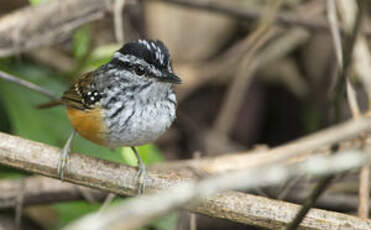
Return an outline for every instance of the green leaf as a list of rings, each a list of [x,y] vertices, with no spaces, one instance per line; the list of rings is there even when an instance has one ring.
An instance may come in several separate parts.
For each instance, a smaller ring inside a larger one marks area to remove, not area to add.
[[[159,149],[152,144],[149,144],[141,146],[136,147],[136,148],[144,163],[149,164],[151,164],[164,161],[163,160],[163,158],[162,154]],[[121,149],[121,153],[125,163],[130,165],[132,166],[136,166],[137,164],[136,156],[130,147],[122,147]]]

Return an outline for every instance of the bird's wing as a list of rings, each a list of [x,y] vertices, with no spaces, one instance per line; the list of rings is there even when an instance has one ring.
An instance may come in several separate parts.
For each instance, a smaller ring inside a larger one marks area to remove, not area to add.
[[[64,92],[64,94],[61,99],[61,101],[64,105],[77,109],[84,110],[89,109],[91,108],[91,104],[87,101],[86,100],[87,95],[88,97],[88,92],[91,91],[93,76],[94,76],[94,72],[88,72],[79,76],[68,90]]]

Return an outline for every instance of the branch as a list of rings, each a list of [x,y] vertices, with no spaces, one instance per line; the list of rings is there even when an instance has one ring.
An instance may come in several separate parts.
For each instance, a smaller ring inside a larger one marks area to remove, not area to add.
[[[365,1],[359,0],[357,6],[356,2],[339,1],[339,7],[343,21],[344,26],[347,30],[348,37],[355,37],[349,40],[353,41],[352,48],[354,47],[354,52],[349,53],[349,59],[353,58],[355,71],[357,72],[365,90],[366,90],[368,97],[368,110],[370,110],[371,100],[371,82],[369,78],[369,72],[371,69],[369,65],[371,57],[366,39],[364,36],[357,36],[361,26],[361,16],[365,14],[367,6]],[[361,169],[359,181],[359,202],[358,215],[363,218],[367,218],[369,213],[369,206],[368,202],[370,189],[369,191],[370,170],[368,164]],[[352,86],[348,77],[346,77],[348,98],[353,96],[353,99],[349,100],[352,113],[354,118],[358,118],[360,112],[356,99],[356,93]],[[364,150],[370,151],[369,147]]]
[[[352,31],[351,38],[349,44],[350,49],[347,50],[348,52],[342,49],[340,32],[337,21],[335,1],[333,0],[328,0],[327,2],[328,18],[330,23],[331,29],[331,33],[334,41],[335,51],[338,63],[342,70],[339,76],[338,85],[337,90],[338,89],[335,105],[336,107],[339,106],[340,101],[340,97],[342,90],[342,86],[346,84],[347,88],[347,97],[350,109],[354,118],[358,118],[360,116],[360,112],[356,98],[356,95],[354,89],[349,80],[348,73],[349,67],[351,63],[349,58],[353,52],[353,46],[360,27],[359,27],[361,19],[362,14],[359,14],[359,20],[357,20]],[[315,186],[308,198],[305,201],[300,210],[297,214],[294,219],[289,225],[284,228],[287,230],[292,230],[296,229],[312,207],[314,207],[317,200],[326,190],[330,186],[332,182],[335,178],[335,175],[330,175],[321,179],[319,183]]]
[[[66,0],[64,1],[51,1],[36,7],[32,6],[26,7],[4,16],[0,18],[0,57],[5,56],[12,55],[45,45],[50,45],[62,40],[72,31],[80,26],[102,18],[107,11],[112,5],[113,0]]]
[[[30,176],[22,178],[24,185],[24,205],[27,206],[32,205],[47,204],[59,202],[81,200],[87,198],[84,196],[87,192],[91,197],[90,201],[99,202],[103,201],[108,194],[98,190],[76,185],[71,183],[62,182],[59,180],[41,176]],[[357,207],[358,199],[356,195],[345,193],[333,192],[331,193],[323,194],[319,199],[316,204],[318,208],[331,210],[339,212],[357,212]],[[20,183],[18,179],[1,179],[0,184],[0,210],[10,209],[15,207],[16,198],[19,193]],[[302,203],[308,196],[309,188],[305,187],[301,188],[294,188],[289,191],[285,198],[287,202]],[[250,198],[254,200],[254,196]]]
[[[169,186],[165,179],[171,179],[176,181],[187,175],[186,178],[199,175],[199,172],[212,174],[258,166],[267,162],[285,161],[297,161],[304,158],[315,150],[358,137],[360,133],[365,133],[371,131],[371,118],[363,117],[356,120],[349,121],[332,127],[281,146],[265,151],[253,151],[237,154],[230,154],[214,158],[209,158],[176,162],[168,162],[164,165],[155,167],[157,170],[165,168],[170,168],[171,173],[164,177],[154,174],[155,178],[148,183],[149,189],[155,185],[158,189]],[[60,150],[41,143],[34,142],[2,133],[0,133],[0,162],[9,166],[15,167],[52,177],[56,177],[56,166],[59,159]],[[137,172],[134,168],[105,161],[77,154],[71,154],[71,168],[66,180],[85,185],[92,185],[96,184],[100,181],[112,181],[111,175],[120,175],[117,179],[107,191],[114,192],[125,195],[136,194],[136,189],[131,178]],[[99,188],[107,188],[110,184],[105,185],[101,184]],[[120,170],[127,171],[127,175],[121,175]],[[121,188],[127,188],[124,192]],[[358,143],[356,141],[352,147]],[[177,169],[172,171],[171,168]],[[348,147],[351,143],[347,143]]]
[[[359,136],[363,132],[367,132],[371,130],[371,118],[366,118],[365,117],[353,121],[349,121],[298,139],[286,144],[267,150],[258,150],[234,154],[230,153],[214,158],[203,158],[199,160],[189,160],[177,162],[167,162],[158,166],[154,166],[155,169],[159,169],[166,168],[180,171],[184,169],[191,169],[191,171],[200,174],[205,173],[210,174],[221,173],[232,170],[240,170],[261,165],[267,162],[279,161],[282,162],[290,163],[306,159],[309,156],[316,153],[314,151],[321,149],[317,153],[326,154],[330,153],[330,147],[334,144],[344,142],[338,149],[341,150],[352,148],[358,148],[364,144],[362,141],[349,141]],[[368,145],[370,140],[367,140]]]
[[[107,194],[98,190],[87,188],[82,186],[78,186],[70,183],[64,183],[58,180],[53,179],[41,176],[31,176],[23,178],[24,186],[23,190],[24,198],[23,202],[25,206],[30,205],[42,204],[46,204],[65,201],[71,201],[84,199],[84,192],[89,193],[92,197],[94,201],[103,201]],[[11,208],[15,207],[17,195],[19,194],[20,184],[19,180],[11,179],[4,179],[0,181],[0,209],[2,210]]]
[[[222,217],[235,221],[241,218],[242,215],[250,216],[250,220],[247,224],[263,220],[268,228],[275,228],[276,224],[280,224],[292,217],[299,208],[299,205],[292,204],[287,202],[278,201],[258,196],[234,192],[227,192],[229,193],[220,194],[213,199],[218,202],[211,207],[208,215],[213,216],[212,212],[216,210],[224,210],[225,215],[230,214],[234,214],[232,219],[228,217]],[[81,193],[76,189],[76,185],[40,176],[32,176],[24,179],[25,186],[24,195],[24,204],[28,205],[43,204],[61,201],[65,201],[82,199]],[[1,209],[14,207],[14,200],[17,194],[17,189],[19,189],[19,181],[14,180],[1,180],[0,183],[0,207]],[[356,218],[334,212],[330,212],[316,209],[312,209],[309,215],[310,221],[314,219],[313,223],[320,222],[334,226],[340,218],[350,222],[359,221]],[[98,191],[82,187],[80,188],[92,193],[93,197],[99,201],[103,200],[106,194]],[[272,216],[276,216],[272,223],[268,225],[268,221]],[[282,207],[287,208],[287,212],[282,213]],[[347,202],[343,198],[340,203]],[[337,206],[339,201],[334,201]],[[329,223],[326,218],[330,219]],[[323,201],[327,202],[327,198]],[[303,226],[307,225],[305,222]],[[282,215],[284,220],[281,219]]]
[[[229,4],[221,3],[216,1],[194,0],[151,0],[154,1],[158,1],[170,3],[186,7],[199,9],[216,13],[225,14],[236,18],[240,20],[254,20],[261,17],[263,13],[259,11],[257,11],[235,4],[235,6],[231,6],[234,4]],[[285,12],[277,15],[275,23],[285,26],[298,26],[306,28],[312,30],[331,31],[326,19],[310,18],[305,18],[301,16]],[[363,30],[363,33],[369,37],[371,34],[371,30],[367,28],[367,30]]]
[[[319,197],[323,194],[330,185],[334,179],[336,175],[328,175],[325,177],[321,178],[321,179],[311,192],[309,196],[307,197],[299,210],[296,214],[295,217],[292,222],[291,222],[286,226],[285,226],[284,230],[296,230],[308,214],[308,213],[314,206]]]
[[[113,12],[114,16],[113,18],[114,24],[114,29],[116,41],[121,44],[124,43],[124,34],[123,17],[123,13],[122,15],[125,5],[125,0],[116,0],[113,7],[114,8]]]
[[[54,44],[66,38],[67,35],[80,26],[103,18],[107,11],[111,11],[114,0],[67,0],[63,1],[51,1],[36,7],[32,6],[26,7],[4,16],[0,18],[0,57],[13,55],[42,46]],[[261,17],[262,12],[256,11],[240,6],[222,3],[197,0],[156,0],[188,7],[229,15],[241,20],[254,20]],[[276,23],[287,26],[291,25],[300,26],[308,29],[329,31],[328,22],[324,19],[303,18],[297,15],[283,14],[277,14]],[[371,35],[371,30],[367,29],[362,32],[367,36]]]
[[[359,133],[371,131],[371,118],[362,118],[344,123],[300,139],[288,144],[263,152],[256,153],[247,152],[240,155],[223,156],[216,158],[197,160],[183,161],[176,163],[167,163],[171,166],[177,166],[176,170],[159,170],[153,169],[148,171],[147,192],[153,192],[165,189],[178,183],[199,178],[199,171],[209,173],[217,173],[239,169],[249,169],[262,167],[263,165],[290,160],[290,161],[305,157],[311,151],[339,142],[358,137]],[[126,165],[106,161],[79,154],[70,154],[70,167],[65,177],[66,181],[121,195],[135,195],[137,190],[135,181],[136,169]],[[5,134],[0,133],[0,162],[5,165],[51,177],[57,177],[56,169],[60,154],[60,149],[36,142]],[[270,200],[265,200],[267,204],[259,207],[270,207],[269,215],[258,215],[259,209],[246,210],[242,207],[250,207],[252,202],[248,195],[233,192],[226,194],[222,194],[204,201],[200,206],[190,209],[191,211],[213,216],[217,218],[224,218],[243,223],[271,227],[283,221],[278,218],[281,211],[280,202],[273,203],[273,207],[269,206]],[[246,200],[242,201],[241,198],[246,196]],[[285,224],[291,219],[287,218]],[[243,202],[244,206],[238,206]],[[276,217],[272,221],[272,216]]]
[[[342,194],[336,193],[330,193],[328,192],[321,195],[317,201],[315,206],[318,208],[340,212],[356,213],[358,206],[358,198],[356,195],[343,193]],[[294,189],[294,190],[289,192],[285,201],[293,202],[298,204],[302,204],[309,196],[309,191],[303,190]],[[371,201],[367,202],[371,204]]]
[[[349,151],[330,156],[314,157],[295,165],[282,165],[280,162],[268,164],[263,167],[256,168],[235,172],[231,172],[216,176],[197,182],[193,181],[180,183],[164,191],[154,194],[150,194],[134,198],[99,214],[94,213],[87,216],[66,227],[67,230],[83,230],[85,229],[96,230],[102,229],[111,230],[117,229],[126,230],[136,229],[148,223],[152,220],[173,210],[182,206],[192,210],[197,210],[197,205],[205,201],[209,201],[213,199],[215,194],[224,191],[235,189],[249,189],[249,188],[279,184],[298,175],[324,176],[346,171],[363,166],[371,161],[371,154],[366,154],[356,151]],[[363,220],[354,217],[343,215],[344,220],[327,212],[330,216],[321,223],[317,220],[318,216],[310,216],[303,222],[302,229],[337,229],[341,226],[346,226],[352,229],[369,229],[371,226],[371,220]],[[285,207],[280,216],[285,222],[292,217],[286,215],[288,210],[293,211],[298,211]],[[277,229],[283,223],[277,223],[274,227],[265,223],[260,223],[259,226]],[[259,212],[267,216],[265,206],[259,206]],[[331,221],[334,216],[337,221]]]

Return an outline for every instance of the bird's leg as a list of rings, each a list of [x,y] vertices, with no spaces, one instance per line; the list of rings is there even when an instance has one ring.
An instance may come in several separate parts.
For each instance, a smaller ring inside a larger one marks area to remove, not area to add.
[[[64,146],[60,156],[60,158],[58,162],[57,174],[61,181],[65,180],[64,179],[64,172],[65,168],[68,163],[68,155],[71,151],[72,141],[74,137],[75,133],[75,129],[70,135],[65,145]]]
[[[138,171],[136,175],[136,177],[138,184],[138,194],[142,194],[144,192],[145,188],[146,173],[146,169],[145,165],[142,160],[135,147],[133,146],[131,146],[132,151],[134,152],[138,162]]]

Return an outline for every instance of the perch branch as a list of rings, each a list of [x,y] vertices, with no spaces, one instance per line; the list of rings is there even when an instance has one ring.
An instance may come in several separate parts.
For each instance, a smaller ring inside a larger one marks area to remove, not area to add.
[[[194,168],[211,173],[224,172],[228,170],[234,170],[238,168],[249,169],[272,163],[296,159],[303,157],[305,153],[336,143],[358,137],[360,133],[371,131],[371,118],[362,118],[344,123],[300,139],[288,144],[264,152],[240,154],[241,158],[237,155],[223,156],[216,158],[181,162],[175,170],[159,170],[153,169],[148,172],[147,188],[149,192],[162,190],[176,184],[197,178],[199,174],[195,172]],[[79,154],[70,154],[70,168],[64,180],[74,183],[121,195],[134,195],[137,190],[135,181],[136,169],[126,165],[109,162]],[[5,134],[0,133],[0,160],[1,164],[52,177],[56,177],[56,169],[60,153],[60,149],[43,144]],[[190,210],[220,218],[224,218],[243,223],[257,224],[256,218],[251,218],[251,213],[246,213],[246,209],[238,210],[242,213],[235,213],[236,206],[241,202],[239,193],[234,193],[238,198],[222,195],[205,201],[202,205]],[[278,223],[265,215],[257,218],[264,222],[264,226],[269,222],[271,226]],[[169,165],[177,165],[177,163],[169,163]]]

